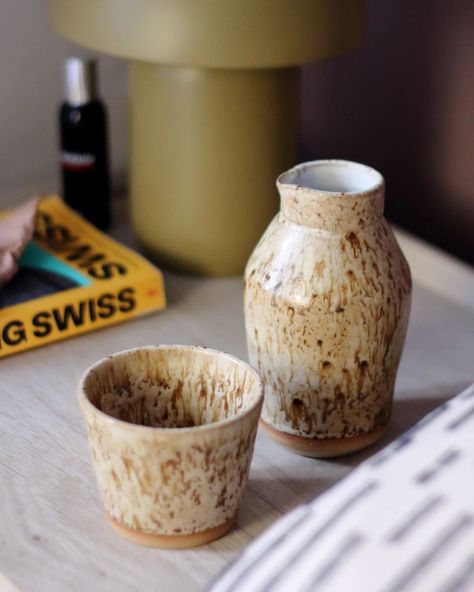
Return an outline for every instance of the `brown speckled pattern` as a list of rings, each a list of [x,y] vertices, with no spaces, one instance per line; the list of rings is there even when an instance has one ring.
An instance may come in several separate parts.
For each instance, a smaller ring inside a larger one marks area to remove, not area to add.
[[[123,352],[98,363],[86,373],[79,389],[80,403],[87,429],[92,456],[101,494],[107,510],[114,519],[127,526],[143,532],[170,535],[196,533],[222,524],[236,514],[247,479],[263,396],[263,386],[256,372],[231,356],[210,350],[185,346],[159,346]]]
[[[282,182],[280,177],[281,211],[272,222],[248,262],[245,277],[245,306],[247,337],[250,361],[259,371],[265,383],[265,397],[262,419],[279,431],[310,438],[343,438],[371,432],[387,424],[390,416],[394,385],[407,327],[410,304],[411,282],[408,265],[387,222],[383,218],[383,181],[369,191],[349,194],[320,191]]]

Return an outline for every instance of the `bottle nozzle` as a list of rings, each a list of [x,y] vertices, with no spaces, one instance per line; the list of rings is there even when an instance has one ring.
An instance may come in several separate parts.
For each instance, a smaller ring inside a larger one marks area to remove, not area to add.
[[[69,104],[77,106],[90,102],[96,95],[96,60],[85,60],[78,58],[68,58],[65,64],[65,89],[66,99]]]

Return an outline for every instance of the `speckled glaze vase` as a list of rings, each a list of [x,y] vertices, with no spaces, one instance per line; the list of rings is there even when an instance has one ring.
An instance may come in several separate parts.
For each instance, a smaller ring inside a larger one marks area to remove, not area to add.
[[[207,543],[225,534],[235,523],[240,502],[247,480],[263,398],[263,385],[256,371],[232,356],[214,350],[189,346],[156,346],[124,351],[99,361],[86,372],[79,385],[79,400],[87,432],[100,492],[112,526],[124,537],[145,545],[170,548],[191,547]]]
[[[384,179],[378,172],[364,165],[346,161],[326,160],[302,164],[282,174],[276,183],[281,197],[281,209],[266,231],[250,258],[245,273],[245,315],[250,362],[260,373],[265,385],[265,396],[261,424],[271,437],[299,453],[316,457],[338,456],[364,448],[380,438],[390,418],[395,380],[406,333],[410,307],[411,281],[409,267],[383,214],[384,200]]]

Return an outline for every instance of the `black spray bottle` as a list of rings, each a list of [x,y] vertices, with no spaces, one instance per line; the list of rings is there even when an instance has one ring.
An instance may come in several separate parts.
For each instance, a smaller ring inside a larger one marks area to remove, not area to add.
[[[95,62],[70,57],[65,63],[65,79],[66,101],[61,105],[60,113],[61,164],[63,187],[63,197],[65,202],[98,227],[104,229],[108,227],[110,222],[109,183],[106,109],[96,94],[96,81]]]

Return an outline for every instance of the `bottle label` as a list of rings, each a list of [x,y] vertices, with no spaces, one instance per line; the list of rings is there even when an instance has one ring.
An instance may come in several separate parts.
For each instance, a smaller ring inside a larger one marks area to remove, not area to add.
[[[94,165],[96,159],[94,154],[88,153],[78,153],[67,151],[62,151],[60,157],[63,168],[67,170],[82,171],[91,169]]]

